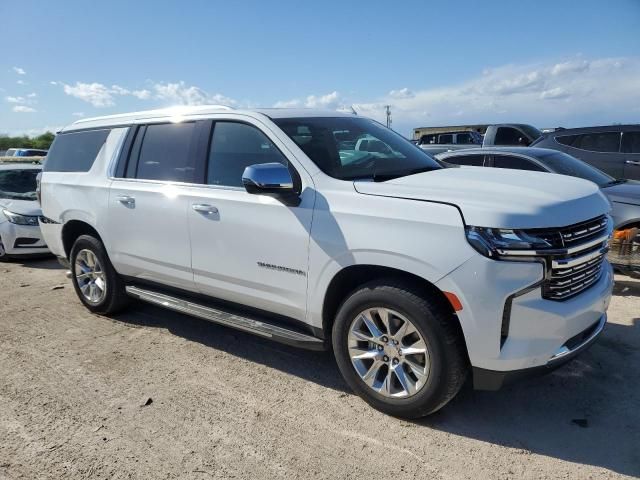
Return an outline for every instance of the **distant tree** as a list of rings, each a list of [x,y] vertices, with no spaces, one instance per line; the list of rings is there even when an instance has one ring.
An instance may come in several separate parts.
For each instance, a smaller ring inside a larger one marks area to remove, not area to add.
[[[26,148],[49,149],[55,137],[54,133],[47,132],[36,137],[29,137],[25,135],[14,137],[0,135],[0,151],[8,150],[10,148]]]

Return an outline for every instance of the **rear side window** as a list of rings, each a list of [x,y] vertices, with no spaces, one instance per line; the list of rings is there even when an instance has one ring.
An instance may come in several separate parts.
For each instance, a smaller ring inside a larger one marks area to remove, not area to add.
[[[620,145],[620,132],[602,132],[600,133],[594,133],[579,135],[578,136],[572,145],[572,147],[588,151],[608,153],[618,153]]]
[[[137,165],[136,178],[140,179],[185,182],[189,183],[194,181],[195,171],[195,156],[191,151],[195,130],[195,122],[186,123],[156,124],[146,126],[146,131],[137,133],[143,135]]]
[[[265,134],[256,128],[247,124],[230,122],[216,122],[214,127],[209,158],[207,177],[207,183],[211,185],[218,185],[238,187],[242,187],[242,174],[247,166],[266,163],[280,163],[286,166],[288,162],[284,156]]]
[[[454,156],[446,158],[442,160],[451,164],[467,166],[484,166],[484,155],[465,155],[463,156]]]
[[[104,144],[111,130],[106,129],[104,130],[93,130],[68,133],[64,133],[57,135],[49,151],[43,167],[43,171],[56,172],[87,172],[91,169],[96,157]]]
[[[438,137],[438,143],[441,144],[452,144],[453,142],[453,135],[451,134],[443,134]]]
[[[539,171],[543,172],[545,170],[533,162],[524,158],[520,157],[505,155],[495,155],[493,165],[494,168],[502,168],[523,170],[534,171]]]
[[[625,153],[640,153],[640,131],[631,131],[629,132],[624,132],[622,142],[622,151]]]

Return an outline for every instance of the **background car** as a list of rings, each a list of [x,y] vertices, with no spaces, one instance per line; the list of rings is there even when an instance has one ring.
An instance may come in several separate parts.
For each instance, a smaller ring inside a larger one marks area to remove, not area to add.
[[[17,148],[9,148],[5,154],[5,156],[10,157],[35,157],[46,156],[48,152],[47,150],[39,149]]]
[[[531,146],[554,149],[565,152],[594,166],[614,177],[640,180],[640,124],[634,125],[623,125],[601,126],[573,129],[565,129],[549,133],[534,141]]]
[[[640,270],[640,182],[631,180],[616,179],[592,166],[565,153],[554,150],[530,147],[496,147],[492,148],[470,149],[436,154],[436,159],[447,165],[470,166],[502,168],[548,172],[582,178],[596,183],[611,202],[615,229],[609,259],[616,268],[627,273],[637,274]]]
[[[39,218],[42,214],[36,195],[37,177],[42,167],[38,165],[14,163],[10,164],[0,165],[0,261],[19,256],[50,253],[42,237],[39,224]]]

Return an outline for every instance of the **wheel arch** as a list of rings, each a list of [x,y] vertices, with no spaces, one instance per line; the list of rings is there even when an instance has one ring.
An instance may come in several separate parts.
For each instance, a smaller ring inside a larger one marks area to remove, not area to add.
[[[62,232],[62,241],[66,258],[68,259],[75,241],[82,235],[89,235],[93,236],[104,243],[101,236],[95,228],[87,222],[80,220],[70,220],[63,225]]]
[[[434,284],[422,277],[406,271],[391,267],[369,264],[348,266],[337,272],[330,281],[323,300],[322,309],[322,328],[325,338],[331,338],[331,333],[336,314],[341,305],[348,296],[359,287],[374,280],[393,280],[405,283],[417,292],[439,303],[451,313],[453,319],[464,342],[464,336],[461,324],[454,307],[445,293]],[[465,340],[465,350],[467,349]]]

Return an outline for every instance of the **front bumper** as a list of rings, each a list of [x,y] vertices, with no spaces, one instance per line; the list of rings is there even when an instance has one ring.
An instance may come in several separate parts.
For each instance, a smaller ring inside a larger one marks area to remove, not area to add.
[[[518,370],[506,371],[499,371],[491,370],[475,367],[473,369],[473,384],[475,389],[480,390],[499,390],[501,387],[514,381],[546,374],[562,366],[587,349],[592,345],[604,330],[606,323],[608,317],[604,314],[599,321],[574,338],[565,343],[545,365]]]
[[[478,379],[478,387],[482,387],[482,375],[487,372],[499,372],[493,376],[521,376],[523,371],[534,369],[548,370],[565,359],[571,358],[585,348],[570,347],[571,351],[559,356],[568,342],[605,319],[613,288],[613,272],[609,263],[604,261],[600,278],[587,289],[572,297],[562,301],[543,299],[540,283],[543,278],[543,264],[531,262],[494,261],[479,255],[472,258],[435,284],[443,291],[455,293],[461,301],[462,309],[457,313],[465,339],[470,362]],[[489,385],[502,385],[503,381],[492,380]],[[504,327],[505,321],[509,324],[506,336]]]
[[[42,254],[49,253],[49,250],[43,238],[39,227],[35,226],[19,225],[8,222],[2,222],[0,225],[0,239],[4,247],[5,253],[10,256]]]

